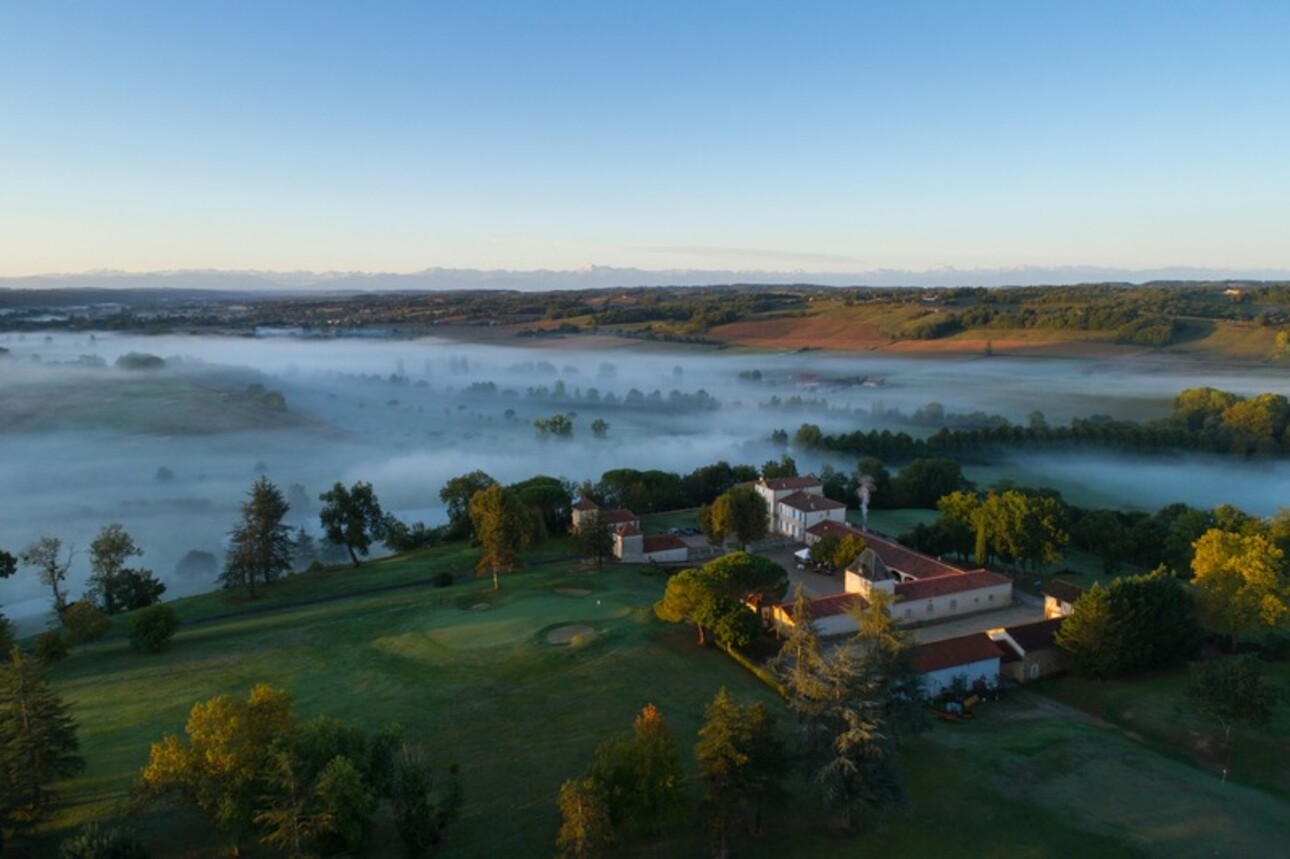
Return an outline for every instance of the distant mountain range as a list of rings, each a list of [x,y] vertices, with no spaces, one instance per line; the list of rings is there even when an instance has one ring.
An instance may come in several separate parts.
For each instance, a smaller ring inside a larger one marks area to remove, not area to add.
[[[407,274],[372,272],[281,272],[213,270],[189,270],[137,273],[110,271],[0,278],[0,289],[172,289],[270,293],[320,291],[344,293],[353,292],[471,290],[490,289],[537,291],[654,286],[705,286],[731,284],[804,284],[825,286],[924,287],[971,286],[1064,285],[1083,283],[1140,283],[1160,281],[1288,280],[1290,270],[1226,270],[1178,267],[1135,270],[1092,266],[955,269],[942,268],[919,271],[888,269],[849,273],[748,270],[652,270],[593,266],[575,270],[542,270],[522,271],[434,268]]]

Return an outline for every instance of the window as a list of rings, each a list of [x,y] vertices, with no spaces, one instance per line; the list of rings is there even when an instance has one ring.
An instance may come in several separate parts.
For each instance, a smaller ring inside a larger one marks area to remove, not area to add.
[[[904,614],[904,618],[908,619],[912,618],[912,609],[906,608]]]
[[[994,599],[994,595],[992,594],[988,596],[988,600],[991,601],[995,600]]]
[[[957,599],[951,599],[949,608],[952,612],[957,609]]]
[[[934,604],[932,601],[928,601],[926,609],[927,613],[933,613],[934,609]]]

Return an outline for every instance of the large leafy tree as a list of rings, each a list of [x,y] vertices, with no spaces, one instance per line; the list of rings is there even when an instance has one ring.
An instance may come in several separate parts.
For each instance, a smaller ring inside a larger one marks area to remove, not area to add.
[[[318,498],[324,503],[320,513],[321,523],[328,540],[345,547],[354,566],[360,565],[359,555],[367,557],[372,542],[381,538],[384,534],[386,519],[370,483],[356,482],[350,489],[338,481],[330,491],[322,493]]]
[[[1119,578],[1106,588],[1096,583],[1076,601],[1072,614],[1066,618],[1056,636],[1057,644],[1067,653],[1074,671],[1087,676],[1105,678],[1164,666],[1186,659],[1196,651],[1201,639],[1194,601],[1186,586],[1160,569],[1148,575]]]
[[[449,534],[455,538],[465,538],[473,536],[473,527],[470,510],[471,499],[478,492],[496,483],[493,478],[481,470],[476,470],[453,478],[447,481],[440,491],[439,496],[445,505],[449,521]]]
[[[499,574],[514,569],[519,550],[533,541],[535,518],[514,493],[496,483],[475,493],[470,500],[470,519],[481,550],[476,566],[477,572],[491,574],[495,591],[500,587]]]
[[[695,755],[705,790],[702,802],[702,816],[712,838],[716,856],[727,856],[730,842],[741,831],[759,832],[764,813],[779,795],[785,759],[783,747],[775,733],[774,719],[759,702],[740,707],[722,686],[705,710],[706,722],[700,730]]]
[[[23,565],[36,568],[40,581],[51,588],[53,594],[55,610],[61,615],[68,605],[67,596],[62,586],[67,576],[74,553],[70,546],[64,553],[61,539],[49,536],[42,536],[22,550],[19,559]]]
[[[1282,549],[1265,534],[1244,535],[1212,528],[1196,541],[1192,568],[1201,616],[1205,625],[1217,633],[1235,637],[1252,636],[1290,628],[1290,574]]]
[[[18,819],[29,822],[39,818],[47,808],[51,794],[46,786],[51,782],[74,775],[84,768],[84,761],[78,754],[77,726],[60,696],[49,685],[38,664],[14,645],[9,652],[7,663],[0,667],[0,831],[15,824]]]
[[[509,488],[524,505],[532,510],[540,520],[546,533],[563,533],[567,528],[570,521],[572,494],[570,485],[560,479],[545,475],[537,475],[526,480],[513,484]]]
[[[591,859],[605,854],[614,841],[614,832],[609,810],[603,791],[594,780],[589,778],[580,780],[568,779],[562,786],[558,796],[558,805],[561,815],[561,825],[556,837],[556,853],[562,859]]]
[[[1206,718],[1220,724],[1224,732],[1224,746],[1229,746],[1231,732],[1235,724],[1265,725],[1270,720],[1277,698],[1277,689],[1263,676],[1259,659],[1251,653],[1217,659],[1194,662],[1190,667],[1186,696],[1191,706]]]
[[[280,490],[266,477],[262,476],[256,480],[248,494],[248,500],[242,504],[242,517],[231,533],[231,543],[224,570],[220,578],[224,587],[248,586],[251,597],[255,596],[257,582],[270,583],[280,574],[291,569],[293,548],[290,530],[283,522],[289,507]]]
[[[722,544],[728,539],[733,539],[742,551],[749,543],[766,537],[769,525],[766,501],[750,486],[736,486],[719,496],[710,507],[701,508],[699,522],[712,543]]]
[[[781,566],[763,557],[743,552],[735,552],[710,561],[701,568],[684,570],[669,579],[664,596],[655,606],[655,615],[668,622],[685,622],[695,624],[700,645],[705,644],[705,629],[712,630],[721,645],[728,648],[747,644],[760,630],[760,620],[744,603],[782,600],[787,588],[787,575]]]
[[[684,803],[684,773],[679,752],[661,711],[653,704],[647,704],[634,720],[631,739],[615,738],[601,745],[589,776],[606,796],[615,830],[632,829],[656,835],[663,826],[677,815]]]
[[[709,609],[708,605],[715,597],[709,583],[699,569],[691,568],[680,572],[670,577],[667,583],[664,596],[654,607],[655,614],[662,620],[672,623],[684,622],[696,624],[699,645],[706,644],[703,622]]]
[[[953,492],[969,488],[968,482],[964,477],[959,463],[953,460],[924,458],[914,460],[900,470],[891,483],[891,493],[893,497],[893,507],[911,507],[934,508],[940,498]]]
[[[170,734],[151,746],[149,760],[139,776],[143,787],[154,794],[179,794],[209,816],[219,825],[240,837],[249,828],[257,800],[263,794],[264,779],[275,742],[286,736],[292,726],[291,698],[282,690],[259,683],[244,701],[224,694],[194,705],[185,727],[186,740]]]
[[[110,615],[151,604],[165,587],[153,577],[151,572],[126,569],[129,559],[143,554],[131,535],[118,523],[112,523],[103,527],[89,546],[91,569],[89,596],[105,613]]]

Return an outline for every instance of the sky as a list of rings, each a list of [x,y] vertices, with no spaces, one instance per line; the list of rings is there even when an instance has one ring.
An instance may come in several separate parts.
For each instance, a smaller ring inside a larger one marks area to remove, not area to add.
[[[0,278],[59,272],[199,269],[411,272],[433,267],[530,270],[603,266],[825,272],[1085,266],[1290,271],[1290,54],[1290,2],[785,2],[299,2],[71,2],[0,1]]]

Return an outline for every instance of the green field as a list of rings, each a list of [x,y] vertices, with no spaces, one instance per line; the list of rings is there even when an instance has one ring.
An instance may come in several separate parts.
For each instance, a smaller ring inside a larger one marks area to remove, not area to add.
[[[395,720],[449,763],[460,763],[466,795],[463,817],[449,829],[443,856],[549,856],[558,822],[554,802],[561,781],[583,772],[600,740],[628,728],[635,713],[648,701],[659,705],[688,761],[705,704],[722,684],[739,700],[763,700],[777,711],[786,730],[791,721],[772,691],[715,649],[698,649],[691,630],[654,620],[649,607],[662,593],[663,579],[635,567],[583,573],[570,561],[539,564],[505,578],[498,593],[485,581],[467,578],[448,588],[414,586],[374,593],[358,590],[423,581],[442,568],[464,573],[472,559],[469,550],[450,548],[287,580],[252,607],[278,609],[249,615],[218,617],[248,607],[216,593],[174,603],[190,621],[167,654],[155,657],[134,656],[119,638],[81,649],[54,670],[54,683],[74,708],[88,770],[60,787],[64,804],[20,855],[47,855],[66,833],[88,820],[119,820],[151,741],[181,730],[191,703],[221,693],[242,696],[258,681],[291,691],[299,716],[331,715],[373,728]],[[794,775],[784,808],[767,834],[736,855],[830,857],[863,855],[1032,857],[1214,854],[1220,834],[1240,831],[1241,845],[1256,855],[1272,855],[1278,845],[1269,832],[1286,809],[1284,796],[1244,784],[1240,771],[1222,791],[1214,774],[1156,744],[1131,742],[1118,728],[1073,722],[1028,709],[1021,701],[987,705],[973,723],[938,726],[906,747],[899,762],[911,796],[908,806],[851,838],[829,834],[811,784]],[[224,837],[191,812],[151,808],[128,820],[157,856],[223,856]],[[624,847],[626,856],[704,856],[703,834],[692,817],[678,822],[663,840]],[[548,631],[571,623],[591,626],[595,635],[571,648],[547,644]],[[368,856],[400,855],[389,822],[379,822],[369,842]],[[300,605],[305,597],[331,595],[332,600]]]

